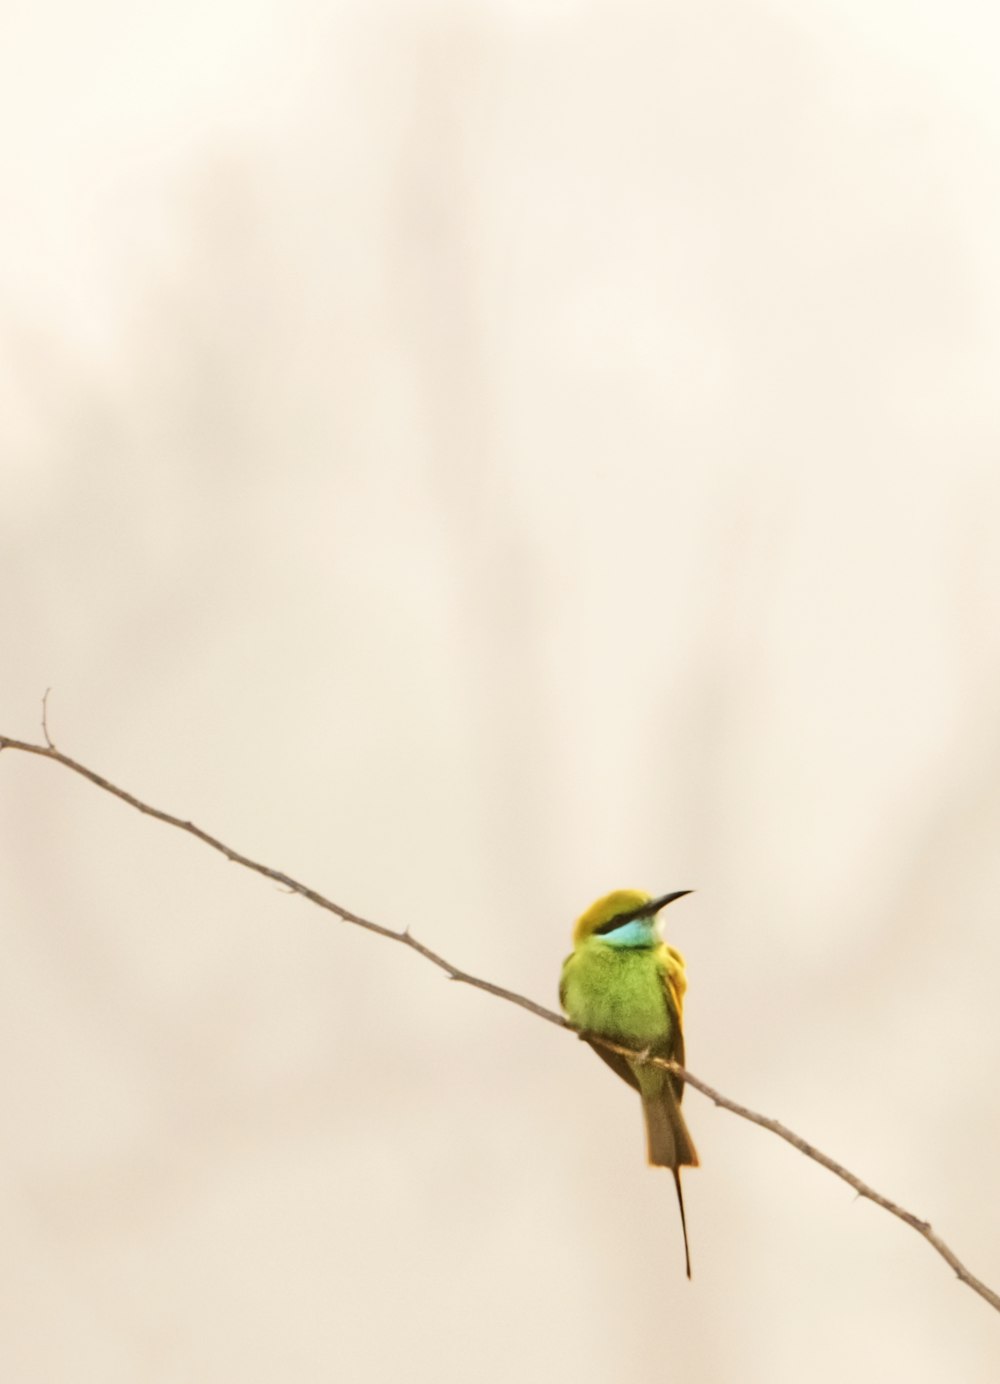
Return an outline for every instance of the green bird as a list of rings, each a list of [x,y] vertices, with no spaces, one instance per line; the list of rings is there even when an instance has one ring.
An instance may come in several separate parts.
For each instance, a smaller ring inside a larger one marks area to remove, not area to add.
[[[590,1040],[601,1037],[638,1052],[664,1057],[683,1065],[685,1054],[682,1018],[686,979],[685,963],[680,953],[661,940],[656,916],[668,904],[692,891],[681,890],[656,898],[637,890],[617,890],[597,900],[578,918],[573,935],[574,949],[564,962],[560,984],[560,1002],[569,1020],[580,1029],[595,1051],[617,1074],[640,1092],[645,1120],[649,1164],[671,1168],[675,1182],[684,1238],[686,1273],[692,1277],[679,1168],[698,1165],[697,1153],[680,1109],[684,1083],[666,1070],[627,1058]]]

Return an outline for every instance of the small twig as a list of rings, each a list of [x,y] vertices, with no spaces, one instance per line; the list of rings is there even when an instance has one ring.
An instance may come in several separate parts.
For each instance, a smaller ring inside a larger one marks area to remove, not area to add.
[[[42,713],[41,720],[43,733],[47,747],[52,750],[56,748],[54,743],[50,736],[48,727],[47,716],[47,701],[52,689],[47,687],[42,698]]]
[[[46,694],[43,700],[42,726],[46,744],[37,744],[0,736],[0,750],[15,750],[55,761],[143,813],[192,835],[233,862],[274,881],[344,921],[411,949],[450,978],[513,1004],[554,1025],[581,1034],[563,1016],[515,992],[461,970],[415,938],[407,928],[396,930],[357,915],[283,872],[248,858],[192,823],[149,805],[58,750],[51,740],[46,723]],[[859,1197],[871,1201],[912,1228],[949,1264],[958,1278],[999,1312],[1000,1296],[970,1272],[925,1221],[878,1192],[854,1174],[777,1121],[757,1113],[723,1095],[676,1063],[625,1047],[593,1034],[580,1035],[623,1056],[671,1071],[718,1106],[776,1135],[852,1187]]]

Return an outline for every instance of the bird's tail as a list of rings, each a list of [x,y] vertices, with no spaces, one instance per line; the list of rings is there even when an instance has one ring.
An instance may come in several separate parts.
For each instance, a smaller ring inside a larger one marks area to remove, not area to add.
[[[672,1087],[665,1084],[660,1091],[643,1093],[643,1107],[647,1132],[648,1158],[651,1165],[669,1167],[673,1173],[677,1194],[684,1238],[687,1277],[691,1279],[691,1270],[685,1212],[679,1172],[681,1166],[698,1166],[698,1156]]]

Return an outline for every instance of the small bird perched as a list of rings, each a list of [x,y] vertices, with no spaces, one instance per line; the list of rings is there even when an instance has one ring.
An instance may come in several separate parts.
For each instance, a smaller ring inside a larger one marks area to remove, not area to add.
[[[637,890],[617,890],[597,900],[575,923],[573,952],[564,961],[560,984],[560,1002],[569,1020],[579,1029],[598,1055],[641,1095],[646,1126],[649,1164],[672,1169],[680,1208],[688,1279],[692,1276],[679,1168],[698,1165],[697,1154],[680,1109],[684,1083],[662,1068],[627,1058],[590,1040],[599,1036],[638,1052],[668,1058],[683,1066],[685,1057],[682,1017],[686,978],[683,956],[660,939],[656,915],[668,904],[692,891],[681,890],[656,898]]]

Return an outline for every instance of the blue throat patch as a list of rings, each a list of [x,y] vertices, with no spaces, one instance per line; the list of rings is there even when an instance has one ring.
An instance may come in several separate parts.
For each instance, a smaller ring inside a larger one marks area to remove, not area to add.
[[[602,934],[599,940],[612,947],[629,949],[642,948],[651,948],[656,945],[655,927],[652,920],[647,918],[639,918],[624,923],[620,927]]]

